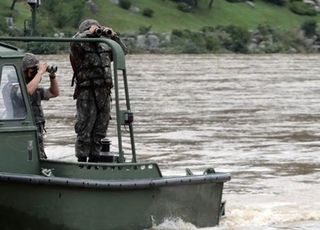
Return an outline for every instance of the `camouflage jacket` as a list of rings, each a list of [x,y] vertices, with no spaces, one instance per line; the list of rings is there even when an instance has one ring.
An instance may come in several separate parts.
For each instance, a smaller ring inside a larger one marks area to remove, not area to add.
[[[49,98],[45,96],[45,89],[43,88],[37,88],[37,89],[33,94],[29,96],[30,98],[31,105],[32,109],[36,124],[45,122],[43,110],[41,104],[41,100],[49,100]]]
[[[111,49],[109,46],[103,43],[77,42],[71,42],[71,56],[75,73],[75,79],[78,87],[83,87],[90,86],[90,84],[94,83],[94,86],[103,86],[105,83],[107,87],[112,88],[111,69],[112,54]],[[91,36],[84,32],[82,33],[77,33],[73,38],[88,38]],[[123,48],[126,53],[126,48],[118,36],[114,36],[113,40],[117,41]]]

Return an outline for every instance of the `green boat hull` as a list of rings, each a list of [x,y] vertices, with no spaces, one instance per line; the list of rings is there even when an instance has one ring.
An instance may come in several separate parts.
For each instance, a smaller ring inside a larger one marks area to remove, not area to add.
[[[4,173],[0,177],[0,207],[1,213],[0,217],[1,229],[96,229],[139,229],[150,228],[154,224],[158,224],[169,218],[179,218],[198,227],[204,227],[218,225],[222,210],[221,203],[223,181],[229,180],[229,175],[190,176],[166,178],[154,180],[119,181],[101,181],[60,178],[37,176],[30,176]]]

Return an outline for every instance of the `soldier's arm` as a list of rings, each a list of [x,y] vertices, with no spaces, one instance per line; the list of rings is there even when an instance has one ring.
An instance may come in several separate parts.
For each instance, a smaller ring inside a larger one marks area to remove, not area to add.
[[[53,98],[59,96],[60,92],[59,90],[59,86],[57,81],[55,73],[52,73],[48,76],[50,76],[50,86],[47,91],[46,89],[45,96],[45,97],[49,99],[49,98]]]
[[[117,34],[113,34],[115,35],[111,37],[111,39],[117,42],[122,48],[124,52],[124,54],[127,54],[128,53],[128,49],[125,44],[120,38]]]
[[[71,53],[74,55],[72,56],[78,57],[79,55],[82,56],[82,43],[80,42],[72,42],[70,43]],[[91,32],[88,31],[87,31],[80,33],[79,31],[75,36],[74,34],[73,38],[87,38],[89,33]]]
[[[27,91],[29,95],[33,95],[33,94],[36,90],[37,89],[40,82],[43,76],[46,71],[47,65],[46,63],[40,63],[38,71],[34,78],[27,84]]]

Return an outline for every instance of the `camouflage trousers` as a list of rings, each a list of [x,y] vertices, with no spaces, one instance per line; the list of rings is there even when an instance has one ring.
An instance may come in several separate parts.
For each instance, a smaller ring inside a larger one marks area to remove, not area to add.
[[[91,90],[87,90],[84,92],[80,92],[77,98],[77,104],[76,102],[77,111],[75,127],[75,131],[77,135],[76,143],[75,147],[76,157],[81,158],[86,157],[93,158],[99,155],[101,148],[101,139],[105,138],[109,122],[110,114],[110,97],[109,92],[102,91],[99,93],[95,93]]]
[[[41,122],[36,124],[37,128],[37,133],[39,145],[40,154],[40,158],[45,159],[47,159],[47,157],[44,150],[44,137],[43,139],[44,133],[44,123]]]

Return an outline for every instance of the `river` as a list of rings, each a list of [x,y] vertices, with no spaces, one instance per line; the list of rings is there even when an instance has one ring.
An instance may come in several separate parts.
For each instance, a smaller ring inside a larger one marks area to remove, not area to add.
[[[224,55],[127,55],[127,66],[132,110],[135,116],[134,127],[138,161],[157,161],[165,174],[182,174],[187,167],[196,173],[202,173],[205,168],[213,167],[218,171],[232,173],[232,181],[225,183],[224,198],[227,202],[226,214],[218,227],[208,229],[320,229],[320,55],[239,55],[228,54]],[[75,112],[75,102],[72,98],[73,89],[70,85],[72,74],[67,55],[41,56],[45,60],[58,65],[61,96],[43,103],[47,120],[46,151],[49,158],[54,159],[75,161],[74,152],[75,134],[73,128]],[[168,220],[152,229],[198,229],[192,225],[179,220]],[[111,149],[117,149],[114,119],[110,126],[108,134],[112,142]],[[43,79],[42,83],[45,87],[49,80]],[[113,115],[116,110],[113,102]]]

